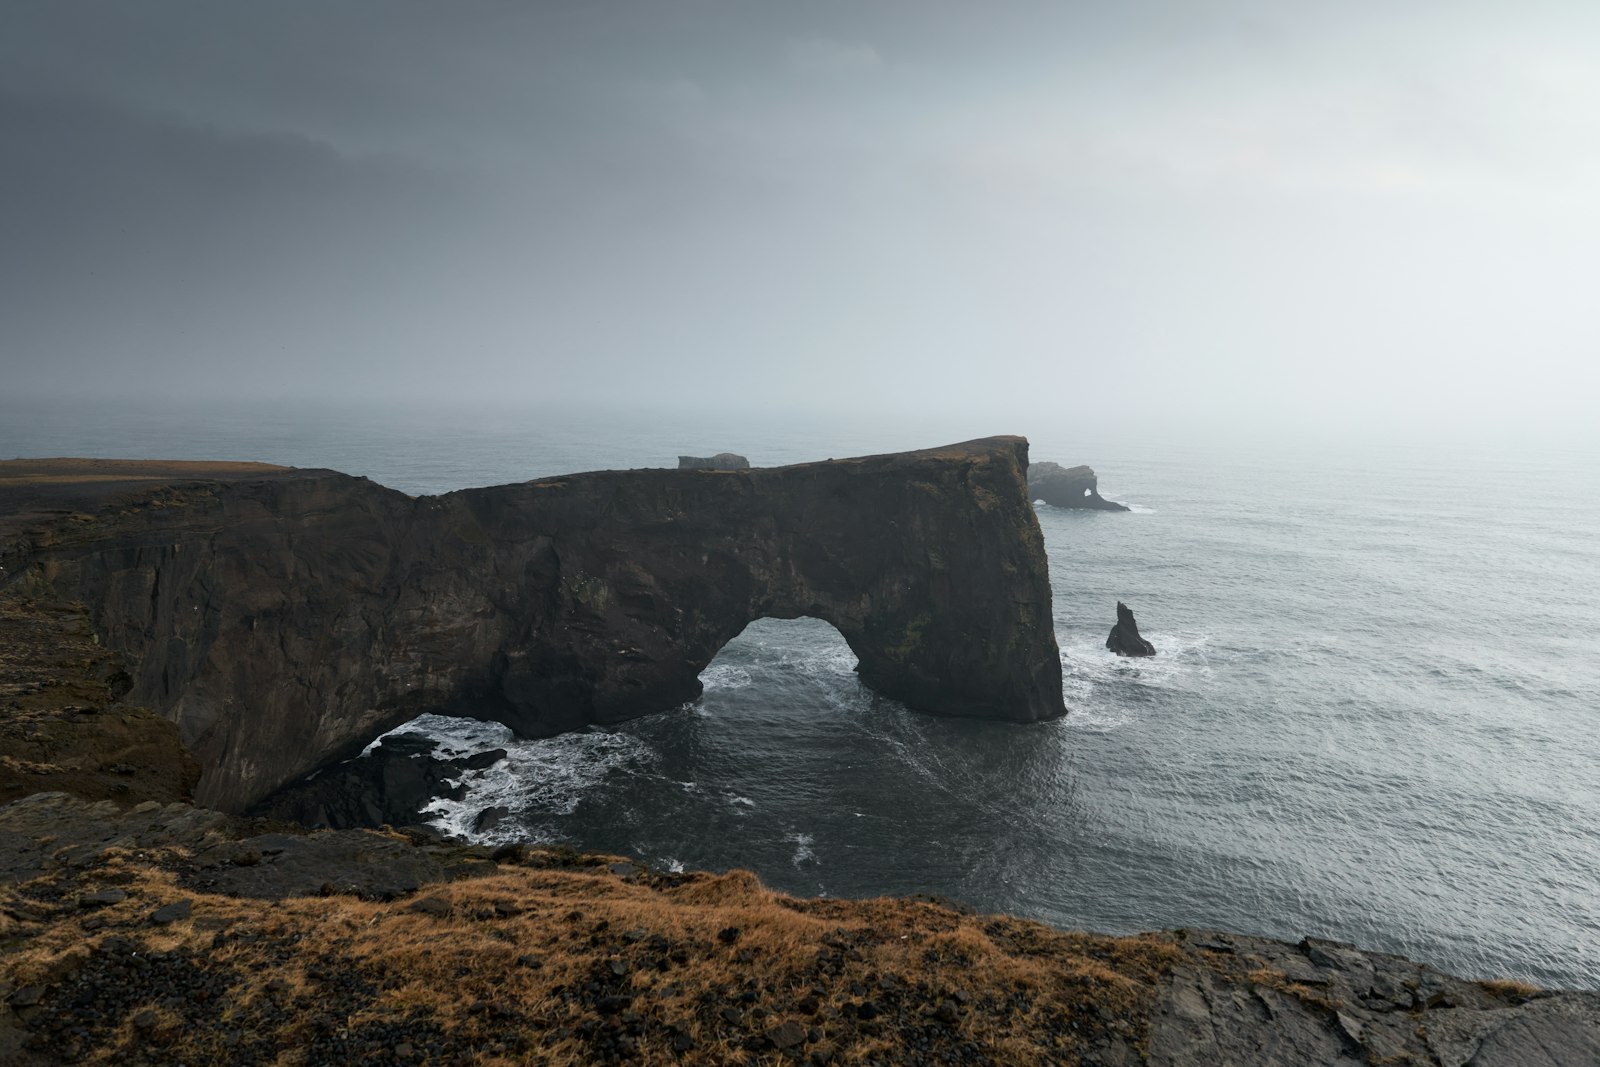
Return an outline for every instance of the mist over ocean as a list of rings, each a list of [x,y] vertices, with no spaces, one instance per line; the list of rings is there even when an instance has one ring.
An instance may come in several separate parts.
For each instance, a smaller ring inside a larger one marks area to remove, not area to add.
[[[491,803],[514,811],[493,837],[535,836],[691,868],[749,867],[783,891],[848,896],[925,892],[1064,925],[1116,932],[1175,926],[1212,926],[1281,937],[1327,936],[1423,960],[1469,976],[1511,976],[1553,986],[1600,986],[1600,498],[1592,454],[1543,448],[1250,447],[1075,434],[1068,418],[1054,425],[597,415],[271,407],[160,412],[133,405],[23,408],[0,405],[0,454],[255,459],[358,473],[408,492],[438,492],[580,470],[674,465],[678,453],[743,452],[758,466],[930,446],[991,433],[1026,433],[1034,459],[1095,466],[1103,495],[1134,505],[1131,514],[1039,510],[1050,560],[1069,717],[1029,727],[930,718],[873,695],[855,680],[851,652],[828,625],[811,620],[756,622],[706,669],[701,701],[613,729],[514,743],[499,726],[430,719],[421,724],[463,751],[505,744],[509,760],[468,780],[468,800],[441,808],[441,824],[458,830]],[[1158,658],[1120,662],[1101,647],[1119,598],[1133,606]]]

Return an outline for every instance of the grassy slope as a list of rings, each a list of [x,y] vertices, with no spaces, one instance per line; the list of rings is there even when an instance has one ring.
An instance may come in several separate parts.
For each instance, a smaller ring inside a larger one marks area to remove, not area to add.
[[[0,938],[15,949],[5,968],[11,997],[33,985],[52,992],[21,1013],[34,1050],[71,1062],[289,1064],[401,1061],[484,1064],[896,1062],[1072,1063],[1087,1049],[1139,1042],[1161,971],[1180,954],[1167,935],[1123,939],[1057,931],[1029,921],[969,915],[929,902],[797,900],[768,891],[749,873],[665,875],[575,852],[537,850],[508,858],[488,876],[434,887],[419,899],[377,903],[340,895],[260,901],[185,891],[175,882],[184,854],[116,851],[90,871],[51,875],[0,893]],[[149,921],[156,907],[179,899],[192,902],[189,916],[162,926]],[[120,902],[85,909],[81,896],[106,889],[127,894]],[[20,930],[18,908],[36,927]]]

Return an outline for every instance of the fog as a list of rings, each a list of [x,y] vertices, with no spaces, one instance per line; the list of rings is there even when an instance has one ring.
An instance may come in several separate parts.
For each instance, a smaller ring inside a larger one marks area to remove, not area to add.
[[[1590,3],[1103,4],[745,3],[202,3],[7,3],[0,48],[0,363],[5,397],[175,398],[809,411],[862,419],[878,412],[988,419],[1001,431],[1045,419],[1101,426],[1579,436],[1594,433],[1600,236],[1600,7]]]

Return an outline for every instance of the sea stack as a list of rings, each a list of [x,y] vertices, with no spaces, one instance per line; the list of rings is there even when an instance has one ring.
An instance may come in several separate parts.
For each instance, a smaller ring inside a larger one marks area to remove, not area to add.
[[[749,469],[751,465],[747,458],[737,454],[725,452],[708,457],[700,457],[680,455],[678,470],[738,470]]]
[[[1106,647],[1118,655],[1129,657],[1147,657],[1156,655],[1155,647],[1140,635],[1133,613],[1125,604],[1120,601],[1117,604],[1117,622],[1111,630],[1106,641]]]
[[[1029,497],[1060,508],[1117,511],[1130,511],[1126,505],[1100,497],[1097,488],[1097,476],[1092,468],[1086,465],[1064,468],[1059,464],[1049,461],[1030,464],[1027,473]]]

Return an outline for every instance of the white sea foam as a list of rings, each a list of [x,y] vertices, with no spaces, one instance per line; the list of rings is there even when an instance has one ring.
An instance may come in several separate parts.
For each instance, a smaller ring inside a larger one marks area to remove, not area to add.
[[[745,689],[750,687],[753,683],[751,672],[747,669],[739,666],[713,663],[700,673],[699,678],[705,691],[709,692]]]
[[[792,832],[784,835],[783,841],[796,845],[792,858],[792,865],[798,868],[805,864],[817,864],[817,860],[813,848],[814,839],[812,834]]]
[[[1155,657],[1120,657],[1104,647],[1104,638],[1084,636],[1059,639],[1064,678],[1074,681],[1095,684],[1133,680],[1149,685],[1171,684],[1180,680],[1209,676],[1212,670],[1209,633],[1193,632],[1160,632],[1144,631],[1142,635],[1158,649]]]
[[[1064,721],[1067,728],[1095,733],[1108,733],[1132,725],[1136,720],[1135,716],[1125,711],[1109,712],[1102,708],[1086,707],[1081,703],[1075,705],[1069,702],[1069,713]]]
[[[653,751],[641,740],[626,734],[584,730],[539,740],[518,740],[497,725],[427,716],[407,727],[440,739],[442,755],[465,755],[491,747],[506,747],[508,757],[480,773],[463,779],[468,789],[463,800],[438,799],[424,814],[442,831],[486,842],[540,837],[543,820],[572,814],[586,791],[601,784],[614,772],[649,762]],[[481,834],[473,832],[473,823],[484,808],[502,805],[511,809],[514,817]]]

